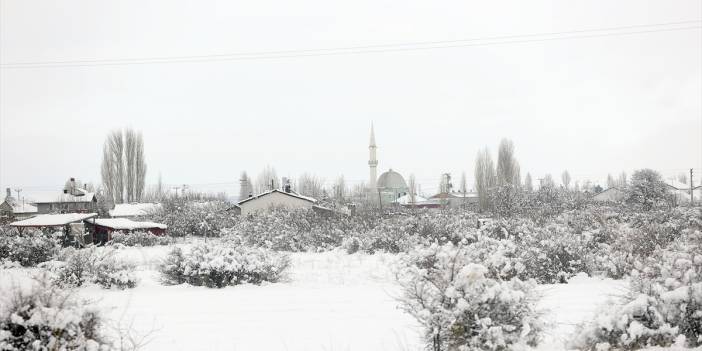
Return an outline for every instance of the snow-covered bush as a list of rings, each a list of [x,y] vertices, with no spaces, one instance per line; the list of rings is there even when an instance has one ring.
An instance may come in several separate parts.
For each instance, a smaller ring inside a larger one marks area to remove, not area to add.
[[[115,256],[116,251],[111,248],[99,248],[93,246],[83,249],[68,248],[63,250],[59,256],[57,261],[46,262],[42,266],[55,274],[55,280],[58,285],[69,287],[78,287],[88,283],[96,284],[108,289],[113,287],[121,289],[132,288],[136,287],[138,281],[134,273],[134,266],[118,259]]]
[[[170,284],[179,284],[186,283],[197,286],[203,286],[221,288],[227,286],[247,283],[258,284],[264,282],[277,282],[282,279],[290,264],[289,257],[284,254],[278,253],[262,248],[253,248],[228,244],[224,242],[208,242],[194,245],[187,253],[179,248],[174,248],[168,255],[160,267],[164,283]]]
[[[619,349],[637,349],[652,345],[659,346],[667,346],[678,344],[694,347],[702,345],[702,233],[697,229],[686,231],[683,236],[665,249],[658,250],[655,254],[636,263],[637,269],[632,273],[631,290],[624,303],[619,308],[603,310],[595,320],[583,327],[575,342],[575,346],[593,350],[607,349],[611,347]]]
[[[83,350],[87,351],[110,350],[111,346],[101,332],[102,319],[98,310],[87,306],[86,302],[80,300],[69,291],[63,290],[52,284],[48,278],[41,278],[30,288],[24,288],[16,286],[4,289],[0,294],[1,301],[0,306],[0,350],[14,351],[33,350]]]
[[[418,211],[384,218],[372,229],[362,234],[360,239],[364,250],[372,253],[377,251],[394,252],[406,252],[419,244],[445,243],[450,242],[456,244],[463,241],[474,241],[477,234],[476,226],[477,216],[463,212],[451,211]]]
[[[15,228],[2,228],[0,231],[0,261],[13,261],[18,262],[23,266],[34,266],[42,262],[50,260],[57,254],[61,247],[60,240],[36,230],[29,230],[20,235]]]
[[[196,202],[181,198],[170,198],[163,202],[161,207],[148,214],[148,219],[152,221],[166,224],[170,235],[174,237],[181,237],[191,235],[196,236],[219,237],[223,228],[227,228],[233,226],[235,221],[235,214],[227,210],[231,207],[224,202],[218,201]]]
[[[161,236],[152,234],[147,232],[136,232],[128,233],[114,232],[112,235],[112,240],[108,243],[111,245],[121,244],[127,246],[147,246],[168,245],[174,242],[173,237],[162,235]]]
[[[400,275],[400,281],[405,294],[402,299],[403,309],[416,318],[424,327],[427,346],[433,350],[507,350],[517,345],[537,345],[543,326],[535,309],[536,297],[533,292],[535,287],[535,281],[523,281],[517,278],[506,280],[501,279],[502,269],[489,269],[469,253],[472,248],[448,243],[443,245],[434,244],[411,252],[404,259],[405,266]]]
[[[529,219],[517,218],[506,220],[496,221],[480,229],[482,234],[493,238],[512,242],[507,247],[519,247],[510,253],[512,258],[522,269],[517,274],[522,279],[534,278],[538,283],[550,283],[565,282],[574,275],[585,270],[584,259],[586,246],[589,236],[585,233],[575,234],[572,229],[562,224],[551,222],[545,226],[536,223]]]
[[[267,248],[280,251],[322,251],[340,247],[344,239],[367,231],[377,224],[378,218],[374,216],[350,216],[338,213],[323,215],[319,214],[312,210],[293,210],[282,208],[277,208],[269,211],[259,212],[242,217],[236,225],[225,230],[224,237],[233,236],[238,237],[247,245]]]

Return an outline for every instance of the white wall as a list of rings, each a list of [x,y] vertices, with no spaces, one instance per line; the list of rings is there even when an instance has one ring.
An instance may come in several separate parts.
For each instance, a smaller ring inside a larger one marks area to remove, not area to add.
[[[250,213],[263,210],[267,210],[273,207],[284,207],[293,209],[312,208],[313,203],[296,197],[287,195],[278,192],[274,192],[261,197],[252,199],[240,204],[242,216]]]

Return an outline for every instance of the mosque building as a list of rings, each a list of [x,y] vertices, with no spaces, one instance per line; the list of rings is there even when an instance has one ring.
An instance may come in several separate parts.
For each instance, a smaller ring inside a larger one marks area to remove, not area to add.
[[[377,178],[377,167],[378,163],[377,156],[377,146],[376,144],[373,125],[371,125],[371,129],[369,149],[369,159],[368,163],[370,172],[369,187],[370,197],[374,199],[379,199],[384,204],[389,204],[406,195],[410,192],[403,176],[399,173],[391,169],[383,173]]]

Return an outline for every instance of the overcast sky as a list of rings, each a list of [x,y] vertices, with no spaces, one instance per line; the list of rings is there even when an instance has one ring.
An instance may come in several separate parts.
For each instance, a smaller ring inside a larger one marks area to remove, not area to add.
[[[442,172],[451,172],[457,180],[463,170],[471,181],[477,149],[488,145],[495,155],[501,137],[513,139],[522,170],[537,178],[549,172],[558,179],[565,168],[577,179],[603,180],[607,175],[649,166],[669,177],[694,167],[698,177],[702,176],[702,31],[698,28],[561,40],[551,40],[374,53],[178,63],[17,68],[7,64],[30,62],[133,59],[329,48],[559,32],[701,20],[702,6],[700,0],[455,1],[400,0],[198,1],[1,0],[0,137],[0,186],[22,187],[30,191],[60,187],[69,176],[99,183],[102,140],[111,129],[130,126],[143,132],[148,169],[147,182],[155,182],[160,172],[166,184],[190,184],[203,190],[237,192],[239,172],[245,170],[254,175],[269,163],[282,175],[294,177],[307,170],[330,181],[342,173],[350,184],[368,180],[368,140],[371,121],[375,124],[380,172],[392,167],[407,177],[413,173],[427,192],[436,187]],[[700,26],[700,22],[677,26]]]

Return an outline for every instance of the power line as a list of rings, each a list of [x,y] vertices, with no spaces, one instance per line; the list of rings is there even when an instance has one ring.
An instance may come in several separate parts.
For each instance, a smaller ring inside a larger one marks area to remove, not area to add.
[[[270,59],[322,56],[330,56],[392,52],[415,51],[480,46],[502,45],[509,44],[553,41],[557,40],[578,39],[630,35],[650,33],[700,29],[701,20],[635,25],[626,26],[579,30],[488,37],[451,40],[429,41],[330,48],[285,50],[203,55],[154,57],[127,59],[103,59],[81,60],[19,62],[1,64],[0,68],[6,69],[25,68],[105,66],[156,64],[169,63],[186,63],[228,61]],[[631,29],[665,27],[673,27],[631,31]],[[546,38],[527,39],[546,36]],[[582,35],[580,34],[595,33],[595,34]]]

